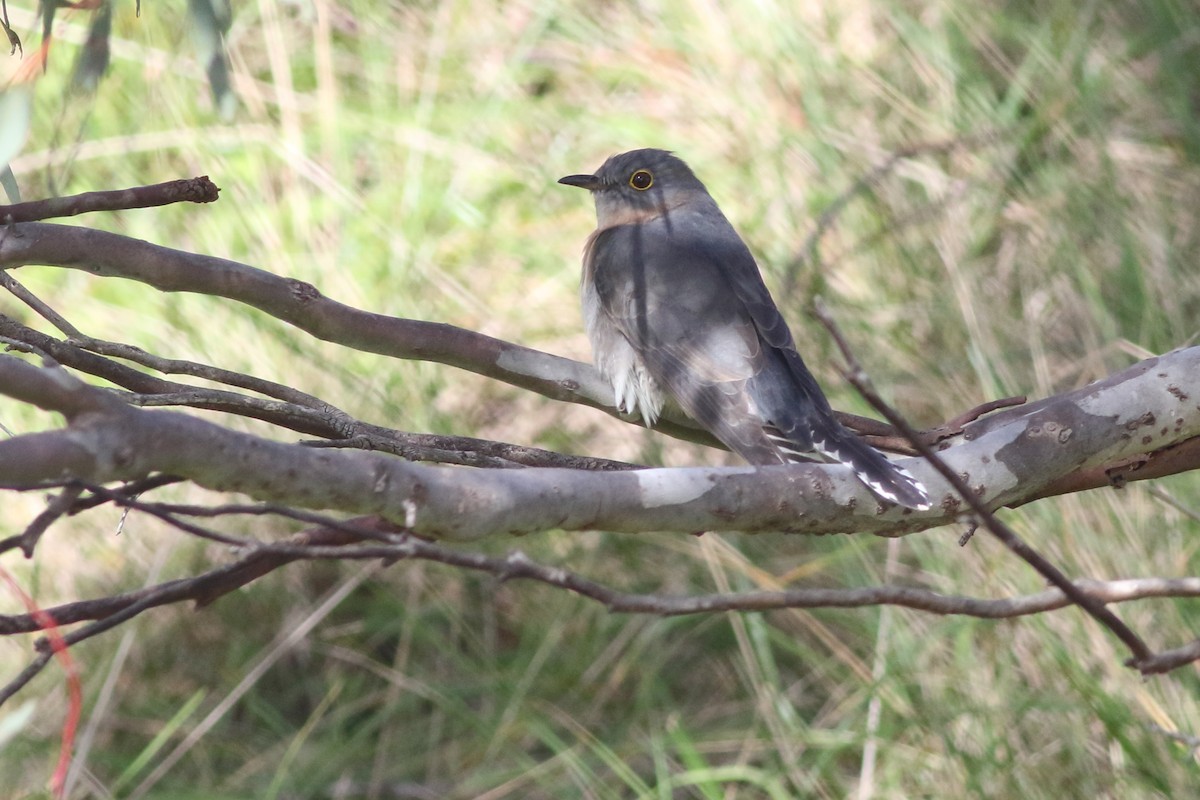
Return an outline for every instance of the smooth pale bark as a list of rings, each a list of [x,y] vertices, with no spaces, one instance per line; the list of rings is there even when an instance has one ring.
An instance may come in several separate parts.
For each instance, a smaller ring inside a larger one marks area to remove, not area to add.
[[[100,484],[158,473],[176,474],[211,489],[243,493],[261,501],[358,514],[380,514],[425,536],[460,540],[561,529],[601,529],[619,532],[733,530],[748,532],[779,531],[814,534],[864,532],[898,535],[958,520],[963,505],[929,466],[913,458],[904,463],[930,489],[936,505],[928,513],[881,505],[841,466],[811,465],[762,468],[656,469],[627,472],[593,472],[563,469],[488,470],[427,466],[372,453],[325,450],[280,443],[229,430],[180,412],[134,408],[56,368],[39,368],[11,356],[0,357],[0,392],[67,416],[65,429],[0,440],[0,484],[22,486],[73,477]],[[941,454],[992,507],[1015,505],[1046,494],[1048,488],[1072,476],[1109,466],[1124,470],[1129,480],[1140,477],[1132,468],[1156,453],[1200,435],[1200,350],[1198,346],[1150,359],[1082,389],[979,420]],[[1174,471],[1193,468],[1195,464],[1180,463]]]

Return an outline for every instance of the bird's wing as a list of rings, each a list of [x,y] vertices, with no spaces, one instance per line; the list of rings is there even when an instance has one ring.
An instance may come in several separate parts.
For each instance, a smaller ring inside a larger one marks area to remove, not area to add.
[[[765,433],[788,459],[814,452],[827,459],[847,465],[878,496],[914,509],[927,509],[930,502],[926,489],[908,473],[838,422],[827,399],[797,351],[788,326],[767,290],[752,255],[740,239],[726,235],[712,238],[706,246],[705,257],[719,264],[730,289],[752,321],[764,351],[755,374],[748,380],[745,389],[765,423]]]
[[[680,239],[653,228],[651,224],[615,226],[595,235],[590,250],[591,274],[602,311],[636,351],[650,374],[671,393],[682,409],[752,464],[778,464],[787,460],[765,434],[764,420],[747,387],[765,367],[767,354],[752,317],[747,312],[717,262],[700,249],[679,245]]]
[[[828,415],[833,420],[833,412],[823,392],[797,351],[789,326],[770,295],[752,255],[740,238],[715,237],[706,246],[706,255],[719,264],[732,292],[752,321],[765,349],[769,351],[768,368],[759,371],[758,379],[751,390],[758,394],[765,412],[771,414],[784,405],[793,407],[800,401],[815,414]]]
[[[914,508],[928,508],[929,499],[921,483],[839,424],[822,392],[797,353],[788,327],[767,291],[751,254],[730,227],[723,236],[690,236],[664,229],[671,223],[656,221],[611,227],[594,235],[588,255],[600,309],[636,352],[650,374],[672,394],[683,410],[753,465],[780,464],[813,452],[847,465],[880,497]]]

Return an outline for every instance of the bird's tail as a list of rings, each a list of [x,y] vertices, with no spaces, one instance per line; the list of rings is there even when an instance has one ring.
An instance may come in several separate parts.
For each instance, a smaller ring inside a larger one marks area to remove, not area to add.
[[[825,430],[812,430],[812,451],[831,461],[846,465],[878,498],[919,511],[928,510],[931,506],[928,493],[924,486],[907,471],[890,460],[856,435],[835,422],[832,426],[822,426]],[[768,436],[787,453],[802,456],[795,445],[787,442],[788,437],[773,431],[768,431]]]
[[[919,511],[928,510],[931,506],[929,495],[924,486],[906,470],[891,461],[856,435],[843,428],[834,435],[828,436],[823,440],[813,439],[814,450],[826,458],[848,466],[854,473],[874,494],[883,499]]]

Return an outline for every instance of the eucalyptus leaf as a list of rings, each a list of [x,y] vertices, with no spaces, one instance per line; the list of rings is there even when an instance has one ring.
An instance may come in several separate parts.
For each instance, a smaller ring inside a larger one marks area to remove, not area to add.
[[[0,171],[0,185],[4,190],[9,202],[13,204],[21,202],[21,194],[14,174],[10,166],[6,165]]]
[[[224,46],[224,35],[230,28],[232,17],[231,5],[223,0],[188,0],[188,11],[192,40],[200,61],[204,66],[218,111],[223,118],[227,119],[231,117],[236,106],[236,101],[229,78],[228,58]]]
[[[8,164],[21,151],[29,131],[32,117],[33,97],[32,85],[18,83],[0,92],[0,164]]]

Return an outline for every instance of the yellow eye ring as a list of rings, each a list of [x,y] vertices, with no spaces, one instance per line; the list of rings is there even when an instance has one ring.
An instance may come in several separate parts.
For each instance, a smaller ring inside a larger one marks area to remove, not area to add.
[[[631,187],[639,191],[644,191],[652,187],[654,182],[652,174],[647,170],[643,169],[639,169],[631,175],[628,182]]]

